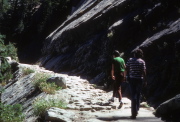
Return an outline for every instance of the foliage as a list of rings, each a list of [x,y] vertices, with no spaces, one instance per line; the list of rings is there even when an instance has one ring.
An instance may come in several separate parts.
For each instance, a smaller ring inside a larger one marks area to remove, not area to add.
[[[42,48],[43,42],[46,37],[63,22],[64,22],[70,12],[70,0],[0,0],[0,33],[4,34],[7,38],[6,37],[5,43],[7,43],[12,42],[17,43],[19,55],[19,58],[23,58],[20,62],[29,63],[34,63],[38,60],[40,55],[41,55],[41,51],[40,48]],[[27,46],[29,49],[31,45],[36,45],[37,47],[32,52],[31,48],[29,51],[25,46]],[[37,52],[36,55],[32,56],[33,52]],[[27,56],[25,61],[23,56]]]
[[[62,13],[65,13],[66,11],[69,0],[54,0],[48,1],[50,0],[45,0],[42,2],[42,6],[41,6],[43,10],[42,18],[40,19],[42,19],[40,23],[39,24],[38,31],[41,32],[44,30],[46,30],[49,22],[50,21],[60,21],[60,17],[58,16]],[[53,23],[55,24],[57,22]],[[52,24],[51,26],[53,26]]]
[[[33,83],[35,87],[40,87],[38,86],[42,83],[47,81],[46,80],[51,76],[46,74],[40,73],[36,73],[33,80]]]
[[[36,73],[36,74],[33,81],[34,86],[40,89],[40,90],[49,94],[55,94],[56,89],[57,90],[60,90],[61,88],[62,87],[58,87],[55,83],[48,83],[46,82],[49,77],[50,79],[50,75],[45,74],[41,73]]]
[[[2,94],[5,90],[5,88],[0,85],[0,94]]]
[[[23,68],[22,72],[24,76],[25,75],[28,75],[35,72],[35,71],[29,68]]]
[[[23,122],[23,121],[25,117],[23,114],[23,110],[22,105],[18,104],[14,105],[3,105],[1,102],[0,104],[0,122]]]
[[[52,83],[42,82],[39,87],[40,87],[40,89],[44,92],[48,93],[49,94],[55,94],[56,89],[57,90],[61,90],[62,88],[57,86],[55,83]]]
[[[38,28],[39,32],[42,32],[47,23],[50,19],[50,15],[54,13],[58,14],[58,16],[53,16],[59,18],[59,13],[63,11],[66,12],[67,5],[69,2],[69,0],[32,0],[13,0],[15,1],[2,0],[3,2],[0,1],[0,30],[1,34],[2,32],[8,36],[15,36],[21,34],[26,31],[32,26],[34,26],[32,22],[34,16],[36,12],[41,8],[42,14],[38,16],[41,16],[37,22],[36,24],[40,27],[36,28],[37,30]]]
[[[21,32],[25,29],[24,28],[27,20],[28,22],[30,19],[29,17],[35,12],[34,9],[37,5],[38,3],[39,5],[40,0],[18,0],[10,1],[4,0],[7,2],[2,3],[0,8],[1,8],[2,11],[0,13],[2,15],[0,19],[2,23],[1,26],[3,32],[7,34],[11,34],[16,35],[14,34],[23,33]]]
[[[1,60],[0,69],[0,82],[4,84],[6,84],[6,80],[7,81],[12,78],[11,66],[10,65],[7,61],[7,60],[8,59],[4,58],[9,56],[13,59],[16,59],[17,55],[17,50],[14,45],[15,44],[10,43],[6,45],[4,43],[5,36],[0,34],[0,57],[1,55],[0,60]]]
[[[3,57],[0,57],[1,62],[0,69],[1,70],[0,75],[0,83],[1,83],[5,82],[6,84],[6,80],[7,81],[12,78],[11,66],[10,65],[7,61],[7,59]]]
[[[48,100],[42,99],[38,99],[34,101],[33,105],[34,111],[34,115],[39,116],[44,116],[44,115],[46,111],[47,110],[52,107],[56,107],[64,109],[66,108],[67,102],[66,104],[63,100],[57,99],[46,99]]]
[[[5,44],[4,42],[5,36],[0,34],[0,55],[3,57],[11,57],[13,59],[18,60],[16,59],[17,57],[17,47],[16,49],[15,44],[11,43],[10,43],[6,45]]]

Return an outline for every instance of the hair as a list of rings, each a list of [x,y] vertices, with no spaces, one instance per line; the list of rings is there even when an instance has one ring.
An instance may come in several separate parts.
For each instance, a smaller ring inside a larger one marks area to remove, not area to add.
[[[120,54],[118,50],[114,50],[113,55],[116,57],[120,56]]]
[[[141,49],[137,49],[133,51],[134,56],[137,58],[142,58],[143,56],[143,51]]]

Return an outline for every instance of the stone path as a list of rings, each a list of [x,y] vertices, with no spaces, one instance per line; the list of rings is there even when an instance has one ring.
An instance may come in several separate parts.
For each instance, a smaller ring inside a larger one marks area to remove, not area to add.
[[[150,108],[143,108],[141,107],[138,115],[136,120],[133,120],[129,118],[131,114],[131,110],[130,106],[131,102],[128,98],[123,98],[124,105],[121,109],[117,109],[118,105],[118,101],[119,100],[115,99],[115,102],[110,104],[106,101],[112,96],[112,91],[110,92],[106,92],[100,89],[94,87],[97,87],[91,83],[90,85],[88,81],[75,76],[68,76],[64,74],[59,74],[60,76],[65,77],[65,78],[67,82],[67,89],[62,89],[64,90],[57,91],[56,95],[52,97],[57,97],[63,99],[68,103],[67,107],[67,111],[70,111],[75,113],[75,117],[71,120],[74,122],[100,122],[104,121],[109,122],[109,121],[114,122],[132,122],[136,121],[147,122],[161,122],[161,120],[160,119],[155,117],[152,113],[153,113],[154,109]]]

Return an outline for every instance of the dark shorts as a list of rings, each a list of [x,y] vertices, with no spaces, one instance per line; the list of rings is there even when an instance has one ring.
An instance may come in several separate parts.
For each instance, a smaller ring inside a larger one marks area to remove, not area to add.
[[[114,85],[117,87],[120,87],[124,79],[124,73],[122,72],[118,73],[116,73],[115,76],[115,81]]]

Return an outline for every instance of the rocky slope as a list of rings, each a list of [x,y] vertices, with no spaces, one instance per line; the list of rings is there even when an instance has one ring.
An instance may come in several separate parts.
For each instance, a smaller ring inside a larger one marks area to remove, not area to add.
[[[146,61],[148,78],[148,86],[144,93],[148,99],[148,102],[155,107],[164,101],[172,97],[180,92],[178,88],[180,87],[179,80],[180,73],[179,62],[180,52],[179,48],[180,30],[180,15],[179,8],[180,4],[178,0],[168,1],[170,0],[146,0],[148,1],[140,0],[81,0],[81,4],[76,7],[76,11],[61,25],[46,38],[42,52],[43,54],[40,60],[42,66],[49,70],[56,72],[65,72],[69,74],[83,77],[87,79],[92,83],[98,84],[102,84],[109,81],[108,77],[110,76],[111,60],[112,56],[111,55],[113,50],[117,49],[124,53],[123,57],[126,62],[130,55],[131,51],[137,48],[141,48],[144,52],[144,60]]]
[[[123,97],[124,106],[120,109],[117,109],[118,105],[118,101],[116,98],[114,103],[107,103],[108,99],[112,96],[112,91],[108,92],[100,89],[100,87],[92,85],[85,79],[75,76],[69,76],[66,74],[61,74],[55,73],[51,71],[46,70],[43,68],[36,65],[18,64],[19,69],[15,74],[16,78],[4,87],[5,91],[2,93],[1,98],[2,103],[7,104],[13,105],[18,103],[23,105],[23,110],[26,117],[26,122],[33,122],[37,121],[37,116],[33,116],[33,107],[32,107],[34,100],[39,99],[54,99],[56,100],[61,99],[67,103],[67,109],[63,110],[64,109],[55,108],[53,107],[47,110],[46,115],[43,121],[49,121],[53,122],[55,121],[78,122],[91,122],[112,121],[116,122],[121,121],[127,122],[136,121],[150,121],[157,122],[162,121],[156,117],[151,113],[155,110],[152,108],[146,108],[141,106],[137,120],[133,120],[129,119],[130,115],[131,115],[130,104],[131,101],[127,98]],[[53,95],[47,94],[36,89],[32,84],[32,79],[37,72],[45,73],[47,74],[51,74],[52,76],[61,77],[65,78],[67,88],[58,91]],[[28,75],[22,76],[22,71],[21,73],[22,68],[29,68],[37,71]]]

